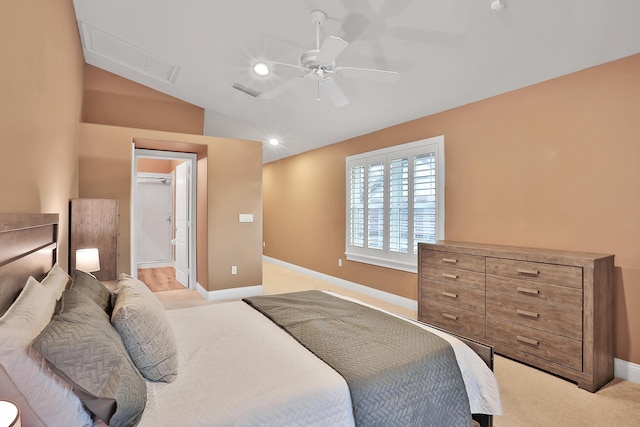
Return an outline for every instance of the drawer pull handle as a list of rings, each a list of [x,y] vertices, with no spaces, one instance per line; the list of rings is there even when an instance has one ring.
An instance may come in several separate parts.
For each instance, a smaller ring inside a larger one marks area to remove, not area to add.
[[[442,273],[443,277],[454,279],[458,279],[458,275],[446,273]]]
[[[517,310],[517,314],[520,315],[532,318],[539,318],[539,313],[532,312],[524,310],[518,309]]]
[[[452,320],[457,320],[458,318],[459,317],[448,313],[442,313],[442,316],[445,318]]]
[[[537,270],[519,269],[517,269],[517,273],[520,274],[534,276],[538,276],[540,272]]]
[[[447,258],[442,258],[442,262],[447,263],[451,263],[455,264],[457,263],[457,259]]]
[[[523,336],[517,335],[517,340],[530,345],[537,346],[538,346],[539,342],[539,341],[528,338]]]
[[[539,295],[539,290],[535,289],[525,288],[521,287],[517,287],[517,292],[523,293],[531,295]]]
[[[442,293],[443,297],[444,296],[456,299],[458,295],[457,294],[444,291]]]

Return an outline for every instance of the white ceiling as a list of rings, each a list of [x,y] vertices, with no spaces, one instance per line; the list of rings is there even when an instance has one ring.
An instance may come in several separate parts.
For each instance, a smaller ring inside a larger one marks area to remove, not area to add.
[[[282,141],[277,148],[265,143],[263,159],[267,162],[411,120],[640,52],[640,0],[504,0],[507,9],[495,14],[490,7],[492,0],[95,0],[73,0],[84,44],[86,62],[205,109],[205,133],[209,135],[266,141],[274,135]],[[274,73],[264,79],[254,75],[250,68],[258,59],[297,64],[300,54],[315,47],[315,30],[310,13],[317,8],[329,15],[320,38],[335,34],[351,43],[335,62],[340,66],[389,69],[400,72],[400,82],[392,85],[335,77],[350,102],[346,107],[334,107],[325,96],[316,101],[317,84],[309,79],[271,100],[256,98],[231,88],[235,82],[263,93],[291,76]]]

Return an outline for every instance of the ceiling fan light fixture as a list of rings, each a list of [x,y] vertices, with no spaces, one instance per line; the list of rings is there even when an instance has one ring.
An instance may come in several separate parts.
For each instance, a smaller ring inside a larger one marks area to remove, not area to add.
[[[260,99],[269,100],[307,79],[317,82],[317,100],[320,100],[320,92],[324,93],[334,106],[339,107],[346,106],[349,102],[342,90],[333,77],[341,76],[368,79],[374,81],[394,83],[398,80],[399,76],[397,72],[375,69],[347,67],[336,67],[336,60],[348,46],[349,42],[337,36],[327,36],[321,46],[320,43],[320,27],[327,21],[327,16],[323,11],[315,10],[311,13],[312,22],[316,28],[316,44],[315,49],[308,50],[300,56],[298,65],[275,62],[271,64],[278,66],[284,66],[294,69],[299,73],[296,77],[289,79],[260,95]]]
[[[262,76],[266,76],[270,74],[270,70],[267,64],[263,62],[259,62],[253,65],[253,70],[257,75]]]

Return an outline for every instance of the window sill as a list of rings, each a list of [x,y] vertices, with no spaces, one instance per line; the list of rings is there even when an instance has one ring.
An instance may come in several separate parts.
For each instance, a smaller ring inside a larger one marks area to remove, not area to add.
[[[358,254],[350,252],[345,253],[347,260],[357,262],[374,265],[381,267],[404,271],[412,273],[417,273],[417,260],[410,262],[378,257],[374,257],[369,255]]]

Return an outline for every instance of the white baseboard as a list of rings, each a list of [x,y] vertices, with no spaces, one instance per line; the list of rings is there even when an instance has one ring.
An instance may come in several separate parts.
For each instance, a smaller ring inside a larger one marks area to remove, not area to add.
[[[360,293],[410,310],[417,311],[417,301],[373,288],[353,282],[342,279],[292,264],[273,258],[263,255],[263,260],[292,270],[308,276],[328,282],[334,285]]]
[[[137,267],[138,269],[157,268],[170,267],[174,267],[175,263],[172,261],[159,261],[155,262],[146,262],[138,263]]]
[[[248,297],[263,295],[263,286],[261,285],[233,288],[211,291],[206,290],[198,283],[196,282],[197,290],[204,299],[208,301],[216,301],[240,299]]]
[[[614,361],[614,376],[635,383],[640,384],[640,365],[620,359],[615,358]]]
[[[417,311],[417,301],[383,291],[321,273],[283,261],[263,255],[263,260],[292,270],[311,277],[326,281],[337,286],[364,294],[411,310]],[[640,365],[636,364],[616,358],[614,361],[614,375],[619,378],[640,384]]]

